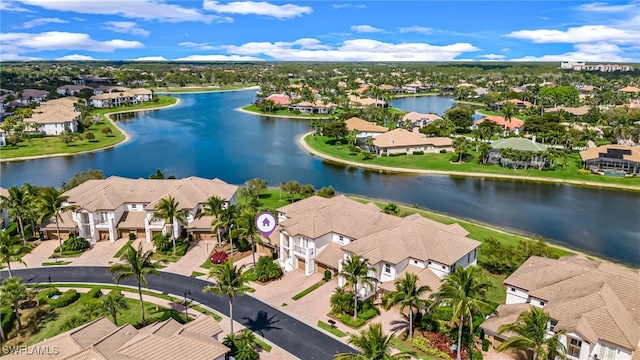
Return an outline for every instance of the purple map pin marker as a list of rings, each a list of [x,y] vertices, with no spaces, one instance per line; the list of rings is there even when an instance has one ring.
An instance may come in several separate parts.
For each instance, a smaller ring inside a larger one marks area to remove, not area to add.
[[[269,212],[261,212],[256,218],[256,227],[260,233],[263,237],[267,238],[275,231],[277,224],[277,220],[275,216]]]

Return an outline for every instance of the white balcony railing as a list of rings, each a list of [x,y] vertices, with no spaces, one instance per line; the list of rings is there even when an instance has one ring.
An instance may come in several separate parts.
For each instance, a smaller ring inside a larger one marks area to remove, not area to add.
[[[293,247],[293,252],[298,255],[305,257],[306,259],[310,259],[315,257],[315,249],[313,248],[305,248],[295,245]]]

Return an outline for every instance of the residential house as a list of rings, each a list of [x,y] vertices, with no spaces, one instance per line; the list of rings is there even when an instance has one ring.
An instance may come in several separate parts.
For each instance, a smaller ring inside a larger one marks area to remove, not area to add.
[[[217,179],[210,180],[197,177],[178,179],[152,180],[148,179],[131,179],[114,176],[101,180],[90,180],[66,192],[65,195],[69,197],[68,203],[77,207],[74,211],[64,213],[69,215],[78,231],[79,235],[94,243],[101,240],[108,240],[112,242],[133,233],[139,238],[144,238],[149,243],[156,233],[172,232],[172,224],[164,224],[164,220],[153,219],[155,205],[162,199],[172,196],[179,205],[179,210],[186,212],[187,224],[178,224],[176,232],[180,234],[185,230],[196,239],[211,238],[211,226],[207,228],[192,226],[207,199],[214,195],[220,197],[225,201],[225,205],[237,203],[236,192],[238,187]],[[52,234],[48,231],[47,235],[50,239]],[[213,218],[208,217],[209,224]]]
[[[404,121],[410,121],[413,127],[423,127],[431,123],[436,120],[443,119],[439,115],[435,114],[424,114],[420,113],[413,111],[415,112],[410,112],[404,115],[402,119]]]
[[[591,108],[591,106],[585,105],[584,106],[578,107],[566,107],[562,106],[558,107],[546,108],[544,110],[545,113],[563,111],[576,116],[582,116],[588,113],[588,112]]]
[[[492,121],[504,129],[506,124],[506,130],[518,134],[524,125],[524,121],[513,117],[507,122],[504,116],[500,116],[490,115],[476,121],[472,127],[474,130],[477,126],[485,121]]]
[[[71,96],[42,102],[39,107],[35,109],[31,118],[24,119],[24,122],[31,128],[40,132],[43,132],[47,135],[58,135],[66,130],[73,132],[77,132],[78,128],[78,120],[82,114],[75,108],[74,104],[79,99]]]
[[[338,106],[330,102],[326,104],[320,101],[316,101],[312,103],[303,101],[298,103],[292,104],[289,107],[289,111],[298,111],[303,114],[328,114]]]
[[[88,89],[93,89],[93,88],[83,85],[63,85],[65,86],[58,87],[56,90],[57,93],[61,95],[71,95],[71,96],[75,95],[81,91],[81,90]]]
[[[377,123],[367,121],[356,117],[353,117],[345,121],[346,126],[348,131],[358,130],[357,138],[366,138],[370,136],[374,138],[388,131],[388,128],[375,124]]]
[[[548,146],[536,142],[534,136],[530,141],[529,139],[512,137],[514,138],[509,138],[497,140],[491,143],[492,150],[488,153],[488,160],[490,163],[506,165],[515,164],[526,167],[536,167],[541,168],[546,165],[546,158],[533,156],[530,161],[523,161],[503,158],[500,152],[501,149],[510,149],[522,152],[543,152],[547,150]]]
[[[45,100],[49,94],[49,91],[37,89],[23,89],[22,92],[22,96],[17,96],[21,93],[16,93],[16,101],[24,105],[28,105],[29,103],[34,102],[39,103]]]
[[[371,275],[377,279],[383,289],[405,272],[422,273],[421,281],[429,282],[432,289],[436,290],[441,279],[458,265],[467,266],[476,264],[477,252],[480,243],[465,236],[469,233],[457,224],[446,225],[415,215],[403,218],[383,213],[374,203],[363,204],[340,195],[329,199],[316,196],[311,197],[278,209],[280,236],[280,257],[278,261],[286,271],[301,269],[308,275],[318,271],[330,270],[334,272],[340,271],[343,261],[353,254],[363,257],[376,269]],[[375,289],[364,289],[360,295],[367,298],[377,290],[377,284]],[[344,285],[341,279],[338,284]],[[426,268],[429,272],[421,272]]]
[[[363,98],[357,97],[359,96],[349,95],[348,97],[351,105],[355,107],[363,107],[371,105],[373,105],[381,107],[387,107],[388,105],[386,101],[379,99],[375,99],[367,97]]]
[[[548,336],[560,331],[565,331],[559,337],[564,346],[569,359],[576,360],[640,360],[640,271],[606,262],[591,260],[581,255],[575,255],[556,259],[552,259],[532,256],[519,268],[504,281],[507,288],[506,302],[498,307],[498,315],[492,315],[481,326],[492,345],[496,348],[508,338],[510,334],[498,334],[499,327],[504,324],[513,323],[521,312],[527,311],[531,305],[545,310],[549,315],[551,321],[547,324]]]
[[[30,346],[7,356],[6,359],[15,360],[26,360],[36,358],[42,360],[103,359],[134,360],[162,359],[223,360],[230,349],[221,344],[218,339],[223,330],[213,317],[205,315],[200,315],[195,320],[183,325],[171,318],[137,329],[131,325],[116,326],[109,319],[102,317],[51,338]]]
[[[136,103],[151,101],[153,97],[153,91],[146,89],[140,88],[138,89],[115,90],[114,92],[105,92],[95,95],[90,98],[91,106],[98,108],[113,107],[121,106],[129,104],[138,104]]]
[[[604,175],[623,176],[636,176],[640,175],[640,148],[622,145],[612,145],[614,144],[590,148],[580,152],[584,168]]]
[[[121,86],[110,86],[105,85],[94,88],[93,93],[93,95],[98,95],[106,93],[117,92],[122,92],[130,90],[129,88]]]
[[[287,106],[291,104],[291,98],[288,96],[284,94],[272,94],[265,98],[265,100],[270,100],[274,102],[277,106]]]
[[[494,103],[496,104],[491,104],[492,108],[496,109],[499,112],[506,103],[511,103],[515,105],[520,109],[532,107],[533,105],[531,102],[523,100],[515,99],[508,99],[510,100],[505,100]]]
[[[640,88],[632,86],[627,86],[625,87],[620,89],[616,92],[620,92],[632,94],[640,94]]]
[[[412,132],[401,128],[398,128],[376,137],[373,144],[375,150],[378,155],[387,154],[411,154],[417,151],[421,151],[425,153],[438,153],[444,150],[448,152],[454,151],[452,139],[444,137],[425,137],[424,134]]]

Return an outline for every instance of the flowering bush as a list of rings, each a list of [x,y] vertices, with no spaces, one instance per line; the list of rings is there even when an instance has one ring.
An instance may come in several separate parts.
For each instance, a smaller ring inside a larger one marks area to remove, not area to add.
[[[225,251],[218,251],[220,252],[216,252],[212,255],[211,256],[210,260],[212,264],[222,264],[227,261],[228,257],[228,256]]]

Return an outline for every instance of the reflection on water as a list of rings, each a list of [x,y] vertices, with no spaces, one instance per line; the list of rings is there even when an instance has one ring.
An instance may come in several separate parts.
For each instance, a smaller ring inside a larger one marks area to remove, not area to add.
[[[234,110],[251,102],[256,97],[252,91],[223,93],[179,95],[181,104],[166,110],[137,113],[130,119],[128,114],[123,114],[119,124],[132,136],[132,141],[111,150],[77,156],[0,164],[0,185],[6,187],[27,181],[36,185],[59,185],[76,173],[90,168],[103,170],[107,176],[114,175],[136,178],[147,177],[159,168],[178,177],[195,176],[210,178],[218,177],[228,182],[239,184],[255,177],[263,178],[273,185],[290,180],[313,184],[316,188],[331,185],[339,192],[373,197],[406,204],[416,204],[420,207],[456,216],[516,229],[525,234],[538,234],[571,247],[640,266],[640,236],[638,222],[640,218],[640,193],[627,192],[510,180],[503,181],[445,176],[422,176],[391,174],[332,163],[313,156],[296,144],[298,137],[309,130],[308,121],[255,116]],[[417,106],[425,101],[436,112],[441,113],[453,104],[450,99],[432,96],[403,100]],[[421,108],[419,112],[428,112],[429,108]]]

